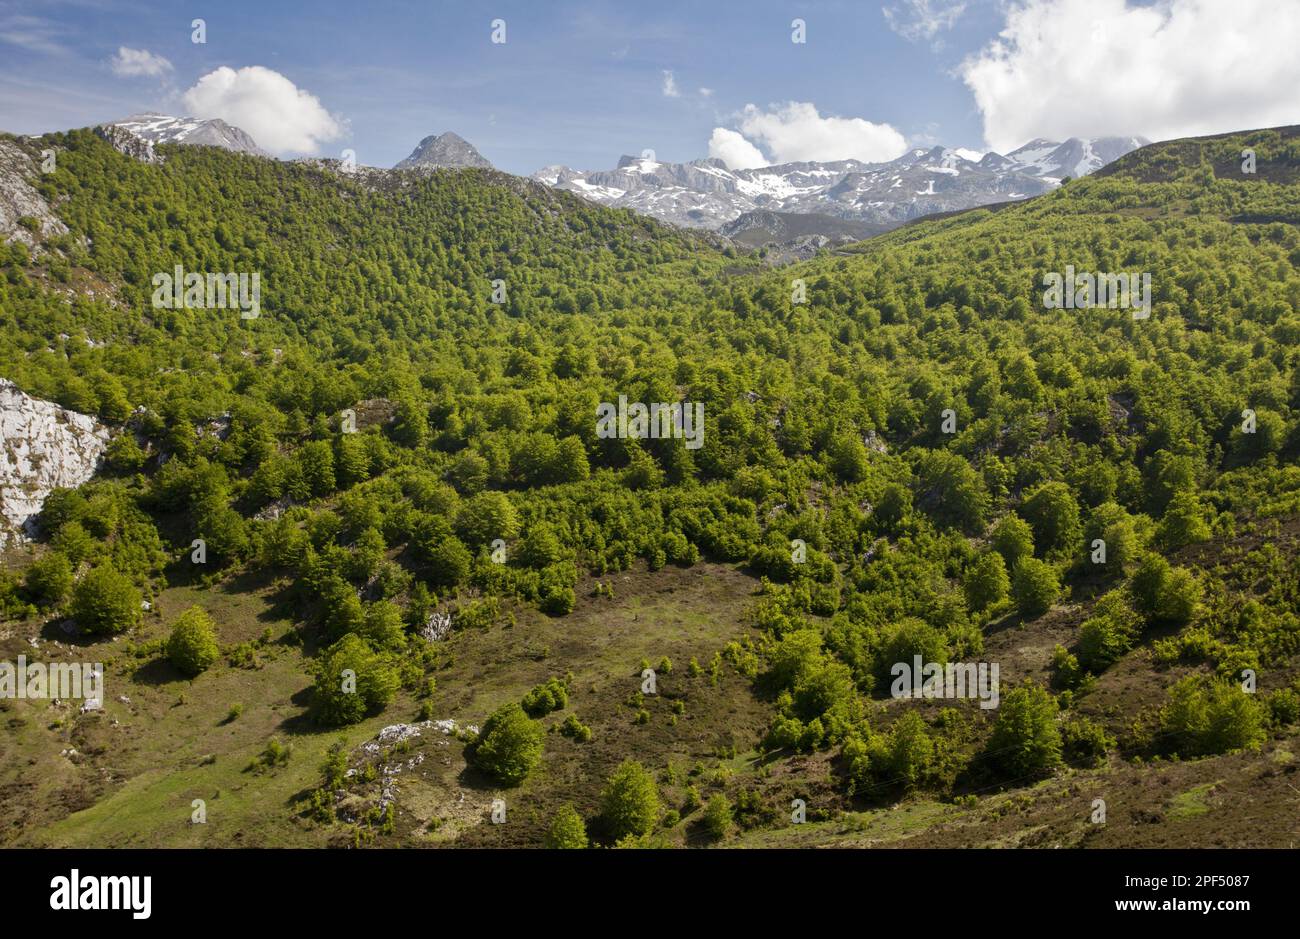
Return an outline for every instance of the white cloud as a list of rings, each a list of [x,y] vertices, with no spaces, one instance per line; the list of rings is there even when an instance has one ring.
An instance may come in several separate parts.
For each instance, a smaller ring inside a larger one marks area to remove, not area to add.
[[[735,156],[750,159],[758,152],[756,144],[761,144],[771,156],[774,163],[855,159],[867,162],[880,162],[894,159],[907,150],[907,144],[902,134],[888,124],[876,124],[860,118],[845,118],[820,115],[814,105],[808,102],[789,102],[763,110],[749,103],[738,116],[740,134],[720,128],[716,129],[710,143],[711,156],[716,148],[725,148]],[[741,151],[737,140],[747,143],[752,151]]]
[[[713,96],[713,89],[706,87],[700,87],[698,90],[698,94],[702,97],[707,98]]]
[[[1300,7],[1263,0],[1163,0],[1155,5],[1135,7],[1122,0],[1021,0],[1009,8],[1001,36],[962,64],[959,71],[983,115],[986,145],[1004,153],[1038,136],[1061,140],[1067,136],[1139,135],[1158,140],[1299,122],[1300,106],[1294,92],[1300,85]]]
[[[327,111],[315,96],[297,86],[282,74],[260,66],[245,67],[238,70],[223,66],[203,76],[182,97],[190,115],[203,119],[220,118],[244,130],[264,149],[279,154],[317,152],[322,143],[342,136],[345,131],[343,122]]]
[[[143,49],[134,49],[122,46],[110,61],[110,66],[115,75],[126,77],[135,77],[139,76],[158,77],[173,70],[172,63],[164,57]]]
[[[709,157],[721,159],[729,169],[747,169],[765,166],[769,163],[760,150],[738,132],[723,128],[714,128],[709,142],[708,151]]]
[[[883,7],[882,11],[891,29],[910,41],[933,39],[938,32],[951,28],[966,10],[967,0],[905,0],[901,6]]]
[[[673,71],[665,69],[662,73],[663,77],[662,84],[662,93],[665,97],[674,98],[680,97],[680,93],[676,83]]]

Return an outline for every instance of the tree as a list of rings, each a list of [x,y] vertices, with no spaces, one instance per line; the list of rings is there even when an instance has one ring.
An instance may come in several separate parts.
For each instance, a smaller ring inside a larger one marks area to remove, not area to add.
[[[993,607],[1005,600],[1010,590],[1010,579],[1002,555],[996,552],[987,552],[979,557],[969,571],[963,589],[968,604],[973,610],[980,611]]]
[[[355,634],[349,633],[327,648],[318,659],[315,670],[314,700],[318,722],[330,726],[357,723],[369,713],[380,710],[388,704],[399,686],[399,674],[389,657],[377,654],[364,639]]]
[[[497,539],[510,540],[518,534],[519,526],[517,514],[514,507],[503,493],[495,491],[485,491],[473,495],[462,504],[456,516],[455,527],[457,534],[469,545],[476,548]]]
[[[1033,531],[1027,522],[1013,514],[1008,514],[999,521],[991,533],[991,542],[993,549],[1002,555],[1008,570],[1014,570],[1022,559],[1032,556],[1034,551]]]
[[[73,589],[71,613],[82,632],[91,635],[110,635],[120,633],[139,624],[141,617],[142,597],[129,578],[119,573],[111,565],[105,564],[88,572]]]
[[[192,606],[181,615],[173,626],[167,645],[168,657],[174,667],[184,675],[193,677],[203,672],[217,660],[219,653],[214,624],[208,613],[200,607]]]
[[[1200,585],[1190,571],[1180,568],[1172,568],[1164,558],[1155,554],[1147,554],[1130,581],[1130,590],[1135,609],[1149,620],[1181,624],[1190,621],[1195,614],[1201,595]]]
[[[571,805],[565,804],[553,816],[545,841],[546,847],[553,849],[583,849],[588,847],[588,838],[585,825],[581,816]]]
[[[1043,484],[1034,490],[1026,499],[1019,511],[1032,527],[1034,544],[1044,556],[1053,557],[1069,556],[1076,552],[1082,534],[1078,505],[1068,485],[1057,481]]]
[[[704,827],[711,837],[717,840],[721,840],[729,834],[733,826],[733,812],[731,803],[723,793],[716,793],[708,800],[702,818]]]
[[[530,719],[519,704],[511,702],[497,709],[485,722],[477,739],[472,745],[470,756],[475,766],[505,786],[518,786],[540,763],[543,751],[544,733],[541,725]]]
[[[652,831],[657,823],[662,808],[653,776],[638,762],[627,758],[615,771],[608,780],[602,795],[602,816],[606,828],[612,839],[616,841],[628,836],[642,836]]]
[[[65,555],[57,551],[52,551],[29,567],[25,576],[25,584],[28,591],[42,607],[56,606],[68,597],[73,585],[73,573],[71,565]]]
[[[1029,617],[1036,617],[1048,611],[1059,596],[1060,586],[1056,571],[1050,564],[1033,557],[1026,557],[1020,561],[1015,569],[1012,580],[1012,591],[1018,611],[1023,615]]]
[[[1082,624],[1078,644],[1078,658],[1083,667],[1092,673],[1099,673],[1121,657],[1132,648],[1139,634],[1141,625],[1140,619],[1129,606],[1123,592],[1113,591],[1099,599],[1092,613]]]
[[[1049,693],[1030,679],[1019,687],[1014,689],[1003,698],[986,753],[991,762],[1014,779],[1041,774],[1057,766],[1061,761],[1062,740],[1056,721],[1059,706]]]
[[[1241,689],[1240,685],[1204,676],[1191,675],[1170,688],[1166,705],[1161,712],[1161,729],[1166,736],[1169,747],[1184,756],[1208,755],[1255,748],[1265,739],[1263,708],[1255,698]]]

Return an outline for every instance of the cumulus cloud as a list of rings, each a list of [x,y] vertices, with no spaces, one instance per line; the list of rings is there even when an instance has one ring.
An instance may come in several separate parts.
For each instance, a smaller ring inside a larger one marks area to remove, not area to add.
[[[194,86],[184,93],[182,100],[191,115],[202,119],[219,118],[246,131],[264,149],[279,154],[317,152],[322,143],[342,136],[345,130],[343,122],[328,112],[317,98],[278,72],[259,66],[244,67],[237,70],[223,66],[202,76]]]
[[[680,97],[680,92],[676,83],[673,71],[665,69],[662,73],[662,93],[665,97],[674,98]]]
[[[961,64],[959,71],[982,113],[986,145],[1003,153],[1037,137],[1060,139],[1070,136],[1139,135],[1156,140],[1299,122],[1300,106],[1294,91],[1300,84],[1300,8],[1264,0],[1163,0],[1155,5],[1131,6],[1124,0],[1021,0],[1009,8],[1000,37]]]
[[[749,169],[768,165],[768,161],[759,149],[738,132],[724,128],[714,128],[709,142],[708,151],[709,157],[721,159],[729,169]]]
[[[881,8],[886,20],[892,30],[910,41],[933,39],[941,31],[950,29],[963,14],[967,5],[966,0],[906,0],[902,4]]]
[[[136,77],[141,76],[158,77],[172,71],[173,67],[169,60],[162,56],[143,49],[133,49],[122,45],[109,64],[114,74],[124,77]]]
[[[710,142],[710,153],[727,159],[720,151],[724,149],[738,159],[752,160],[760,145],[770,154],[772,163],[856,159],[868,162],[880,162],[895,159],[908,149],[904,136],[890,125],[873,123],[860,118],[845,118],[821,115],[811,102],[787,102],[764,110],[749,103],[738,116],[739,133],[721,128],[715,130]],[[739,142],[748,143],[750,150],[741,149]]]

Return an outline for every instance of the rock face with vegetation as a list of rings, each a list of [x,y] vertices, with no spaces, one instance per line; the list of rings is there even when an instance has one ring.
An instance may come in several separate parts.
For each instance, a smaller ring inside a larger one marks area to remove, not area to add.
[[[34,533],[34,521],[50,492],[57,488],[76,488],[93,477],[109,441],[109,431],[93,417],[71,411],[54,403],[29,397],[8,380],[0,379],[0,549]]]

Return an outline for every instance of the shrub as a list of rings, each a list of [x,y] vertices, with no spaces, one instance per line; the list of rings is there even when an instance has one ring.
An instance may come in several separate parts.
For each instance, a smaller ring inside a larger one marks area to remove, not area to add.
[[[1056,723],[1057,704],[1047,691],[1030,680],[1004,696],[985,754],[992,763],[1013,778],[1039,775],[1056,767],[1061,761],[1062,739]]]
[[[980,556],[972,566],[968,573],[963,589],[966,600],[971,610],[982,611],[995,606],[1005,600],[1010,588],[1010,582],[1005,561],[1000,553],[990,552]]]
[[[1264,738],[1262,706],[1238,685],[1193,674],[1172,687],[1160,716],[1161,731],[1166,737],[1166,748],[1185,756],[1210,755],[1257,747]]]
[[[704,827],[711,837],[717,840],[725,838],[730,832],[733,826],[733,810],[730,802],[724,794],[718,793],[711,797],[706,805],[702,818]]]
[[[1059,581],[1055,570],[1050,564],[1033,557],[1026,557],[1019,562],[1015,569],[1012,585],[1012,589],[1017,609],[1023,616],[1036,617],[1048,611],[1059,595],[1060,591]]]
[[[559,728],[560,734],[582,744],[591,740],[592,734],[591,728],[581,723],[580,719],[575,714],[569,713]]]
[[[551,678],[546,683],[536,686],[526,694],[521,703],[524,711],[531,717],[541,717],[550,712],[563,709],[567,704],[567,687],[564,682],[557,678]]]
[[[540,764],[544,743],[544,733],[540,725],[530,719],[519,704],[511,703],[502,706],[487,719],[478,738],[470,747],[470,758],[479,769],[506,786],[518,786]]]
[[[550,824],[545,841],[546,847],[554,849],[585,849],[588,845],[588,838],[585,825],[579,813],[570,805],[566,804],[557,811]]]
[[[315,670],[314,700],[318,719],[323,724],[334,726],[355,723],[361,720],[369,713],[380,710],[388,704],[400,684],[399,675],[389,656],[377,654],[363,638],[349,633],[326,649],[318,659]]]
[[[1164,558],[1150,553],[1141,563],[1130,583],[1134,607],[1150,620],[1178,624],[1189,622],[1195,614],[1201,595],[1200,584],[1191,572],[1181,568],[1172,568]]]
[[[639,762],[627,759],[617,768],[608,781],[602,795],[602,817],[609,834],[616,841],[629,836],[642,836],[653,830],[657,822],[661,808],[658,793],[653,777]]]
[[[192,677],[201,673],[217,660],[219,653],[213,621],[206,611],[196,605],[184,612],[173,626],[167,645],[167,655],[173,666],[183,674]]]
[[[1082,624],[1077,648],[1080,663],[1090,672],[1099,673],[1128,652],[1133,646],[1138,636],[1140,625],[1139,617],[1130,608],[1123,593],[1113,590],[1101,598],[1096,605],[1092,614]]]
[[[129,578],[106,564],[89,571],[73,589],[71,613],[83,633],[94,635],[110,635],[120,633],[137,625],[141,619],[142,597]]]
[[[1008,570],[1014,570],[1021,560],[1034,554],[1033,532],[1029,524],[1017,516],[1010,514],[1001,519],[992,531],[991,542],[993,549],[1003,556]]]
[[[25,587],[34,600],[42,607],[51,607],[57,605],[67,598],[73,586],[73,573],[71,564],[64,554],[54,551],[34,563],[27,571],[25,577]]]
[[[1062,755],[1067,762],[1084,767],[1096,767],[1105,762],[1107,751],[1115,745],[1115,741],[1107,735],[1103,727],[1085,718],[1067,722],[1061,730],[1062,748]]]

